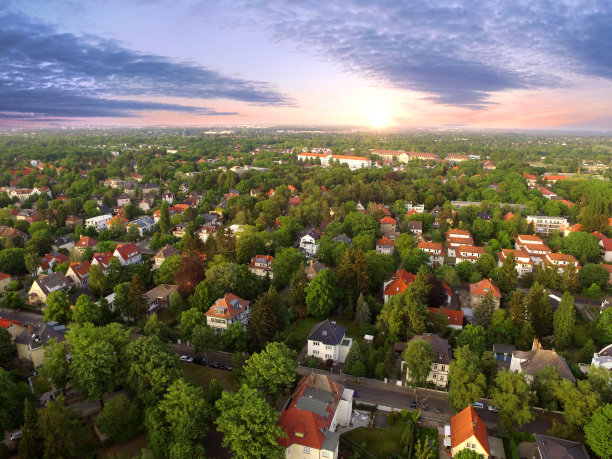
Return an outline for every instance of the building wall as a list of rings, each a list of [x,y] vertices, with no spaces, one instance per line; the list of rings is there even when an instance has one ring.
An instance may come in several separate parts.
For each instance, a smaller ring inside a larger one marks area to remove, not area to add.
[[[469,449],[479,454],[482,454],[485,458],[489,456],[480,443],[477,441],[475,436],[471,436],[471,437],[455,447],[450,450],[453,456],[457,454],[460,451],[464,449]],[[474,445],[474,447],[470,447],[468,448],[467,444]]]
[[[22,344],[16,344],[18,356],[21,360],[31,361],[36,369],[44,363],[44,349],[42,346],[34,350],[30,350],[28,345]]]

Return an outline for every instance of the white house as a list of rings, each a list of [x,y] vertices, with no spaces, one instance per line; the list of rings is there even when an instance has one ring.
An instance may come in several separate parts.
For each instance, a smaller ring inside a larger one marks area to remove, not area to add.
[[[219,333],[224,332],[231,325],[238,322],[242,324],[243,329],[246,328],[250,314],[250,302],[230,293],[217,300],[205,314],[207,319],[207,324],[213,328]]]
[[[549,234],[555,231],[560,231],[562,227],[567,226],[568,222],[567,218],[562,217],[540,216],[535,216],[531,215],[526,217],[527,223],[534,223],[536,233]]]
[[[299,247],[309,256],[315,256],[319,248],[320,244],[320,232],[317,230],[312,230],[307,233],[301,237]]]
[[[102,231],[102,230],[106,229],[106,223],[114,217],[110,214],[105,214],[85,219],[85,227],[92,227],[98,231]]]
[[[612,371],[612,343],[598,352],[595,353],[592,359],[591,365],[598,367],[602,367]]]
[[[526,251],[515,249],[502,249],[502,251],[498,253],[498,266],[501,267],[505,259],[512,253],[515,258],[515,266],[518,276],[521,277],[533,271],[533,266],[534,264],[530,256]]]
[[[118,245],[113,253],[114,257],[118,259],[122,266],[129,265],[141,262],[142,258],[142,253],[138,245],[131,241],[130,243]]]
[[[543,241],[539,236],[519,234],[515,239],[515,245],[517,249],[527,252],[535,264],[540,264],[547,253],[551,253],[552,251]]]
[[[423,241],[418,243],[417,248],[429,254],[430,260],[429,265],[436,263],[440,265],[444,264],[445,250],[442,243],[429,242],[427,241]]]
[[[447,253],[449,257],[456,257],[456,250],[461,246],[468,246],[473,245],[473,240],[472,236],[470,232],[466,230],[461,230],[456,229],[450,230],[446,233],[446,243]]]
[[[155,224],[154,219],[150,216],[144,216],[132,221],[129,225],[133,224],[137,226],[140,237],[144,237],[146,233],[154,231]]]
[[[336,363],[344,363],[346,356],[350,349],[353,339],[345,337],[346,328],[326,319],[325,321],[315,324],[308,337],[308,348],[307,355],[319,358],[323,360],[332,360]]]

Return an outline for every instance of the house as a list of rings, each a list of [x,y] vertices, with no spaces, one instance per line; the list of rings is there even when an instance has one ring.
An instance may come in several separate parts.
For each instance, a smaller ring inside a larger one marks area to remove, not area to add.
[[[66,277],[72,281],[73,285],[81,289],[88,287],[89,283],[89,272],[91,265],[87,259],[79,263],[72,262],[69,268],[66,273]]]
[[[69,257],[56,251],[52,251],[52,252],[43,256],[40,261],[40,266],[37,272],[38,275],[45,273],[46,274],[50,274],[53,272],[53,268],[58,265],[69,261]]]
[[[446,388],[448,383],[449,366],[452,359],[452,349],[447,340],[435,334],[427,333],[414,336],[410,341],[422,340],[428,342],[434,350],[435,356],[431,365],[431,370],[427,378],[427,382],[432,384],[439,388]],[[402,361],[401,370],[406,373],[406,381],[410,382],[410,375],[407,369],[404,361]]]
[[[543,241],[539,236],[519,234],[515,239],[515,245],[517,249],[527,252],[534,264],[538,264],[542,263],[544,257],[547,253],[551,253],[552,251]]]
[[[498,253],[498,266],[501,267],[505,259],[512,253],[515,258],[515,268],[519,278],[529,273],[533,272],[533,266],[534,264],[528,252],[523,250],[515,249],[502,249],[502,251]]]
[[[395,236],[397,225],[396,220],[389,216],[384,216],[380,221],[380,229],[383,235],[388,237]]]
[[[35,220],[34,216],[35,216],[36,211],[32,209],[24,209],[20,210],[16,218],[16,220],[23,220],[29,223],[33,223]]]
[[[145,293],[145,297],[148,307],[148,313],[151,314],[156,313],[162,308],[166,308],[170,306],[170,297],[172,293],[178,290],[178,285],[168,284],[160,284]]]
[[[487,458],[491,456],[486,426],[480,418],[471,404],[463,410],[451,418],[450,421],[450,429],[447,429],[449,426],[445,426],[445,433],[444,446],[450,446],[451,455],[454,456],[464,449],[470,450]]]
[[[337,242],[346,244],[347,246],[352,244],[352,239],[348,236],[345,234],[340,234],[333,238],[334,241]]]
[[[12,282],[13,278],[11,275],[4,273],[0,272],[0,293],[4,292],[8,287],[11,282]]]
[[[416,277],[415,275],[403,269],[402,269],[395,272],[390,280],[384,282],[383,286],[384,304],[393,296],[400,295],[404,292],[408,285],[414,281]]]
[[[310,259],[308,264],[307,264],[305,268],[305,272],[309,280],[313,279],[315,277],[319,274],[319,272],[326,268],[326,266],[322,263],[317,260]]]
[[[492,298],[494,302],[496,309],[499,309],[501,297],[500,289],[492,283],[491,279],[484,279],[481,281],[476,283],[470,284],[470,303],[472,308],[476,308],[478,305],[488,293],[491,293]]]
[[[594,353],[591,364],[596,367],[602,367],[612,371],[612,343],[598,352]]]
[[[484,160],[482,163],[482,165],[483,169],[488,170],[495,170],[496,168],[496,164],[494,161],[490,160]]]
[[[353,340],[345,336],[346,328],[337,324],[329,319],[314,325],[307,339],[307,355],[311,356],[324,360],[333,360],[334,364],[343,363],[351,347]]]
[[[608,285],[609,284],[611,284],[612,286],[612,265],[608,264],[603,264],[602,262],[601,266],[608,271],[609,275]]]
[[[340,434],[336,432],[337,426],[348,426],[351,419],[354,391],[346,388],[326,375],[310,374],[301,379],[288,403],[281,413],[277,424],[283,429],[285,436],[277,440],[280,445],[285,448],[285,457],[289,459],[301,459],[305,457],[337,459],[339,452],[339,442]]]
[[[394,242],[386,236],[381,237],[376,243],[376,253],[381,254],[392,255],[394,251]]]
[[[50,322],[46,323],[40,322],[32,322],[32,323],[20,325],[13,323],[9,330],[14,339],[14,343],[16,347],[18,356],[22,360],[31,362],[35,368],[40,367],[44,362],[45,347],[50,339],[54,339],[58,341],[65,341],[66,327],[56,322]]]
[[[74,244],[73,251],[77,253],[77,255],[82,256],[86,249],[90,248],[93,249],[97,246],[98,242],[97,240],[91,237],[87,236],[83,236],[81,235],[79,240]]]
[[[185,234],[187,229],[187,223],[181,223],[177,225],[172,229],[172,235],[177,238],[181,238],[186,235]]]
[[[63,272],[59,271],[45,276],[44,275],[35,280],[28,292],[28,298],[30,302],[35,303],[37,302],[46,303],[47,297],[49,293],[56,291],[68,289],[71,285],[69,279],[65,276]]]
[[[540,216],[535,216],[531,215],[526,217],[527,223],[533,223],[535,228],[535,232],[543,234],[549,234],[555,231],[561,231],[562,228],[568,224],[567,218],[562,217]]]
[[[169,192],[166,192],[162,194],[162,199],[163,201],[169,203],[167,204],[172,204],[174,201],[175,197],[173,193]]]
[[[125,194],[121,194],[123,195],[119,195],[117,199],[117,204],[119,207],[123,207],[129,204],[130,204],[131,200],[129,195]]]
[[[114,257],[112,251],[108,251],[104,253],[95,252],[92,258],[91,265],[99,265],[105,274],[110,267],[110,262]]]
[[[106,223],[114,217],[109,213],[105,213],[105,214],[85,219],[85,227],[92,227],[99,232],[106,229]]]
[[[143,237],[150,232],[154,231],[155,224],[154,219],[150,216],[144,216],[130,222],[129,226],[136,225],[140,237]]]
[[[246,328],[250,312],[249,306],[251,302],[243,299],[233,294],[229,293],[223,297],[216,300],[216,301],[205,314],[207,319],[207,324],[212,327],[219,333],[224,332],[231,325],[235,323],[241,323],[243,328]]]
[[[305,252],[307,256],[315,256],[320,246],[320,242],[319,242],[321,234],[319,230],[313,229],[301,237],[299,245],[299,248]]]
[[[546,253],[543,262],[551,266],[556,267],[561,273],[567,265],[573,265],[576,269],[580,269],[580,265],[577,260],[574,256],[570,254],[556,253]]]
[[[117,246],[113,254],[119,261],[123,267],[124,266],[136,263],[140,263],[142,259],[142,253],[138,245],[132,242],[125,244],[121,244]]]
[[[79,225],[83,225],[84,222],[82,218],[79,217],[74,215],[71,215],[66,218],[65,223],[66,228],[70,229],[74,229],[75,227]]]
[[[218,226],[208,225],[204,225],[194,233],[197,235],[202,242],[206,242],[210,236],[214,236],[218,228]]]
[[[181,253],[180,251],[171,245],[165,245],[155,254],[154,259],[154,267],[159,268],[164,261],[171,256],[180,255]]]
[[[456,257],[456,250],[461,246],[471,246],[474,242],[472,236],[470,232],[466,230],[461,230],[455,229],[453,230],[449,230],[446,234],[446,244],[447,253],[449,257]]]
[[[498,361],[507,362],[507,365],[509,365],[512,359],[512,354],[517,348],[513,345],[502,343],[493,343],[493,352],[495,357]]]
[[[537,434],[534,434],[537,446],[541,459],[591,459],[583,444],[576,442],[535,433]]]
[[[480,257],[486,253],[484,247],[472,246],[468,246],[460,245],[456,250],[456,264],[460,263],[463,261],[469,261],[475,263]]]
[[[603,257],[604,261],[608,263],[612,262],[612,238],[608,238],[604,236],[604,237],[600,238],[599,245],[600,243],[602,254],[603,252]]]
[[[454,329],[458,330],[462,330],[463,326],[463,312],[460,310],[454,310],[443,308],[439,308],[429,307],[430,319],[433,324],[435,314],[445,314],[448,320],[448,327]]]
[[[561,377],[575,383],[576,381],[567,363],[554,349],[550,350],[546,350],[542,349],[541,344],[536,337],[534,339],[531,351],[519,351],[517,350],[513,352],[510,366],[510,370],[519,373],[525,373],[527,382],[531,382],[534,375],[546,366],[551,366],[555,368]]]
[[[274,260],[274,256],[264,255],[257,255],[252,258],[248,267],[251,272],[260,277],[264,277],[269,276],[269,280],[273,280],[274,274],[274,269],[272,268],[272,264]]]
[[[445,253],[446,253],[442,243],[439,243],[424,241],[418,243],[417,248],[429,254],[430,260],[429,264],[432,265],[435,263],[441,265],[444,263]]]
[[[408,230],[417,235],[422,235],[423,231],[423,221],[413,220],[412,221],[408,221]]]
[[[52,241],[52,248],[57,251],[57,250],[64,249],[68,251],[69,251],[73,248],[75,243],[73,239],[67,236],[61,236],[54,238]]]
[[[0,239],[14,239],[19,238],[25,243],[28,238],[28,234],[14,228],[2,225],[0,225]]]

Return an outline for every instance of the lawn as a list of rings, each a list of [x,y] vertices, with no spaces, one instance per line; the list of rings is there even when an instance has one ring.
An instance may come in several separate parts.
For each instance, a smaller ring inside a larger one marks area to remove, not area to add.
[[[342,434],[342,437],[360,446],[369,452],[375,457],[388,457],[402,453],[401,444],[401,437],[405,427],[404,422],[397,422],[394,426],[386,428],[371,428],[361,427]]]
[[[578,348],[582,348],[586,342],[589,338],[589,334],[585,325],[577,323],[574,328],[572,339],[572,344]]]
[[[35,395],[40,395],[51,390],[52,388],[51,384],[48,379],[43,377],[39,375],[40,376],[32,377],[31,380]]]
[[[302,318],[293,323],[288,332],[288,341],[293,349],[299,352],[307,342],[307,337],[310,332],[315,324],[319,322],[316,318]]]
[[[233,372],[211,368],[207,366],[203,366],[185,362],[179,362],[185,377],[206,390],[212,379],[216,379],[217,381],[224,389],[232,391],[237,390],[239,386],[238,382],[235,377]]]

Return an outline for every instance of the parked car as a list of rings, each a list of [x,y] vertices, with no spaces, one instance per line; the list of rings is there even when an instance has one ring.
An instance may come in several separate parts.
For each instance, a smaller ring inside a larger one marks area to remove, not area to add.
[[[207,361],[205,358],[201,357],[194,357],[193,362],[194,363],[200,365],[205,366],[207,365]]]
[[[434,412],[435,410],[435,414],[436,413],[440,414],[443,413],[443,410],[439,408],[435,408]]]
[[[208,365],[211,367],[216,369],[220,369],[224,366],[218,362],[213,362]]]
[[[233,367],[228,365],[229,366],[224,366],[224,369],[228,371],[233,371],[234,369]]]
[[[497,407],[492,405],[488,405],[487,410],[488,408],[488,411],[497,413],[498,412],[501,410]]]
[[[22,437],[22,431],[16,431],[11,434],[10,439],[12,441],[14,441]]]
[[[477,409],[484,409],[484,406],[482,402],[474,402],[473,405],[474,408]]]
[[[420,405],[420,410],[423,411],[428,411],[429,409],[429,405],[423,403],[423,404]]]
[[[417,403],[416,401],[412,401],[410,405],[411,409],[416,409],[417,407]]]
[[[194,359],[186,355],[181,355],[179,359],[184,362],[193,363]]]

